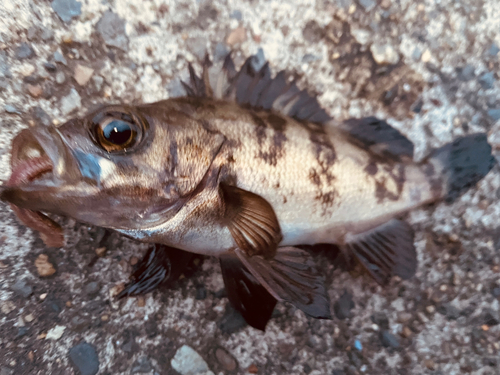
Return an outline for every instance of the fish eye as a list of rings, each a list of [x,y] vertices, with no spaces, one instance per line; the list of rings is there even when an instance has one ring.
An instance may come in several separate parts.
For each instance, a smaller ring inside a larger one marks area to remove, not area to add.
[[[136,144],[141,135],[142,129],[128,116],[125,115],[119,118],[108,116],[104,117],[95,124],[96,128],[96,137],[99,144],[108,152],[123,151],[132,147]]]

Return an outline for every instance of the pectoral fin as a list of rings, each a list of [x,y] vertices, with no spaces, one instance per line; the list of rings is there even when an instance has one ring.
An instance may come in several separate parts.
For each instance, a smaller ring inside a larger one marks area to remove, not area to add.
[[[221,269],[229,301],[238,312],[244,317],[248,324],[257,329],[264,331],[267,324],[272,314],[277,301],[258,281],[247,269],[235,254],[223,254],[220,258]]]
[[[235,252],[241,261],[258,281],[264,286],[271,295],[278,300],[288,302],[295,306],[311,317],[322,319],[331,319],[330,306],[329,298],[324,285],[325,281],[315,264],[310,254],[303,250],[291,247],[277,248],[276,255],[271,259],[265,259],[261,256],[248,256],[245,252],[240,249],[236,249]]]
[[[393,219],[385,224],[363,233],[346,237],[345,251],[354,253],[361,263],[370,273],[379,284],[386,284],[392,276],[396,275],[406,280],[415,274],[417,266],[416,252],[414,245],[414,234],[412,228],[406,223],[397,219]]]
[[[134,273],[130,277],[131,281],[125,286],[125,289],[116,297],[121,298],[129,296],[142,295],[155,290],[161,284],[165,284],[177,280],[186,267],[193,256],[193,254],[185,251],[159,244],[155,244],[148,251],[141,261],[136,265]]]
[[[271,205],[263,198],[250,192],[231,186],[221,184],[221,189],[225,207],[225,222],[230,232],[238,247],[243,250],[249,255],[259,254],[269,257],[273,255],[282,237],[280,227],[277,218]]]

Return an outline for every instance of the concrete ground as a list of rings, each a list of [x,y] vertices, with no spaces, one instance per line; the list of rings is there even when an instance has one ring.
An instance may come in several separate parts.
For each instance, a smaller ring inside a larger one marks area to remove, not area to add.
[[[451,205],[440,204],[412,212],[408,218],[416,232],[419,268],[415,277],[407,281],[394,280],[384,289],[356,269],[347,272],[339,261],[326,264],[334,320],[316,321],[287,305],[280,305],[265,334],[247,326],[228,308],[217,261],[197,258],[186,273],[171,289],[117,302],[111,297],[147,247],[114,235],[102,257],[96,257],[95,244],[101,231],[61,218],[68,244],[62,249],[47,248],[33,232],[20,225],[7,205],[0,205],[0,374],[186,374],[193,373],[236,374],[500,374],[500,200],[500,175],[498,165],[480,184]],[[197,62],[207,51],[218,60],[232,49],[238,63],[261,49],[275,72],[284,68],[299,79],[300,85],[319,95],[320,102],[335,118],[375,115],[386,119],[415,143],[417,160],[423,158],[430,150],[466,133],[486,132],[498,159],[500,147],[500,8],[497,0],[288,0],[217,1],[121,0],[21,0],[0,2],[0,180],[9,178],[9,143],[18,130],[35,123],[59,123],[104,103],[149,102],[182,94],[180,79],[187,78],[187,62]],[[37,265],[44,268],[50,276],[41,277]]]

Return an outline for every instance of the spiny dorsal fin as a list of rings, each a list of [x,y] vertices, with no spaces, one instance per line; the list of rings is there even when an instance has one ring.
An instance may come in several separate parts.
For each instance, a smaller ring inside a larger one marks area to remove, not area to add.
[[[374,117],[367,117],[358,119],[353,118],[345,121],[341,124],[341,128],[348,133],[352,140],[360,144],[360,146],[380,156],[398,160],[405,157],[413,159],[414,146],[412,142],[385,121]]]
[[[254,63],[260,58],[256,55],[249,57],[237,72],[232,58],[228,54],[221,67],[214,67],[207,55],[202,65],[203,69],[202,78],[197,76],[190,63],[188,67],[190,75],[189,83],[182,82],[188,96],[195,97],[212,97],[218,99],[234,101],[241,105],[257,109],[274,110],[300,121],[308,121],[323,124],[332,119],[320,105],[315,97],[311,95],[305,90],[300,91],[295,82],[288,83],[285,72],[281,71],[272,79],[268,62],[261,64]]]

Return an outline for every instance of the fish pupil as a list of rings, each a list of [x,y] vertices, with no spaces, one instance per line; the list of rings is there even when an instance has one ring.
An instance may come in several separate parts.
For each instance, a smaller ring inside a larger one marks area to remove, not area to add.
[[[122,145],[128,142],[132,135],[132,130],[130,124],[123,121],[118,120],[114,120],[107,124],[103,130],[103,135],[106,140],[111,143],[117,145]]]

